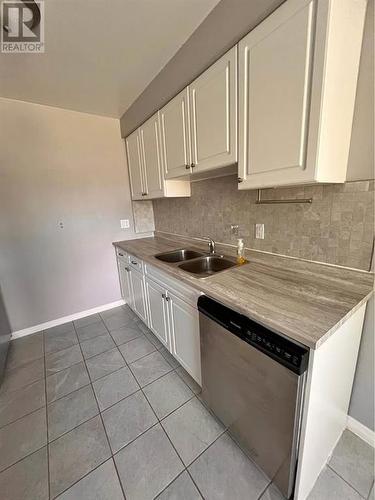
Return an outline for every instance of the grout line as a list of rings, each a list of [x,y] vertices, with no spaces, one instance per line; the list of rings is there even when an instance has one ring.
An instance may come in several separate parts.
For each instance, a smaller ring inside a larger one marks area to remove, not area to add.
[[[369,494],[368,495],[367,500],[371,500],[370,497],[372,490],[375,486],[375,482],[373,479]]]
[[[202,498],[204,499],[204,497],[198,486],[191,475],[188,469],[181,457],[176,448],[165,429],[162,423],[163,419],[164,420],[175,412],[190,401],[195,398],[199,401],[196,394],[194,392],[177,372],[177,369],[181,367],[181,366],[178,362],[178,366],[165,374],[142,387],[141,388],[142,393],[152,410],[157,420],[157,422],[160,426],[171,445],[175,452],[179,458],[184,468],[181,473],[177,476],[169,483],[166,486],[163,490],[158,493],[156,498],[167,488],[168,488],[185,470],[193,482]],[[156,413],[151,403],[148,398],[143,389],[148,386],[165,376],[173,371],[192,393],[192,397],[180,405],[167,415],[160,419]],[[223,435],[227,431],[224,429],[223,433],[220,434],[217,439]],[[132,370],[130,365],[128,365],[130,370],[135,378],[136,378]],[[163,357],[168,364],[170,364],[164,356]],[[154,426],[152,426],[144,432],[146,432]],[[129,443],[120,449],[124,449]],[[201,453],[204,453],[208,448],[207,448]],[[139,436],[133,440],[135,441]],[[196,457],[197,459],[201,454]],[[152,336],[154,334],[151,332]]]
[[[48,374],[47,373],[47,367],[46,370],[46,379],[57,374],[62,372],[73,367],[74,366],[78,365],[78,364],[82,363],[83,360],[81,360],[77,362],[72,364],[71,365],[64,368],[55,372]],[[79,345],[78,343],[77,346]]]
[[[41,359],[44,359],[44,354],[41,356],[39,356],[30,360],[23,362],[18,365],[17,365],[12,368],[8,369],[7,363],[6,365],[4,375],[4,379],[6,374],[7,373],[22,368],[31,363]],[[43,332],[39,332],[37,333],[41,333]]]
[[[160,497],[160,495],[162,495],[170,485],[186,472],[187,472],[185,467],[177,476],[162,489],[154,498],[154,500],[158,500]]]
[[[93,468],[93,469],[86,473],[79,479],[70,485],[64,490],[58,493],[58,495],[49,499],[52,500],[57,499],[71,488],[102,466],[106,463],[112,460],[113,460],[113,456],[110,456],[98,465]]]
[[[178,457],[179,457],[184,468],[181,473],[176,476],[163,490],[158,493],[158,496],[186,470],[201,496],[204,498],[198,486],[195,482],[188,469],[198,458],[224,434],[228,431],[225,428],[214,441],[197,456],[190,464],[186,466],[181,457],[167,433],[163,425],[163,421],[190,401],[195,398],[202,404],[200,400],[182,377],[177,371],[180,367],[179,363],[176,367],[171,366],[167,359],[162,355],[168,365],[170,366],[171,370],[142,387],[140,385],[131,367],[131,363],[127,362],[116,344],[116,347],[124,361],[125,365],[129,369],[136,381],[139,388],[136,392],[141,391],[156,418],[156,423],[137,436],[119,450],[114,453],[110,442],[108,436],[102,415],[103,412],[114,406],[118,403],[126,399],[135,393],[130,394],[101,411],[93,386],[93,382],[87,368],[86,361],[84,357],[82,361],[87,371],[89,377],[90,383],[78,388],[48,404],[47,401],[47,395],[45,392],[46,401],[47,437],[48,467],[48,482],[50,492],[49,459],[49,441],[48,437],[49,433],[48,428],[48,406],[53,403],[89,385],[94,395],[98,410],[98,414],[89,418],[63,434],[54,439],[51,443],[55,441],[64,435],[72,431],[81,425],[99,415],[101,419],[102,425],[106,436],[114,466],[120,483],[121,488],[125,498],[125,494],[115,460],[114,456],[149,430],[159,424],[160,426]],[[145,388],[160,379],[174,371],[179,378],[189,390],[192,395],[189,399],[185,401],[168,414],[164,416],[160,419],[156,413],[153,407],[144,391]],[[68,490],[78,482],[109,460],[106,460],[100,464],[85,475],[81,477],[64,491]],[[144,355],[141,359],[159,351],[155,348],[154,352]],[[78,343],[79,347],[83,356],[81,343]],[[47,377],[45,376],[45,390],[46,392],[46,381]],[[96,379],[99,380],[111,374]],[[46,374],[46,363],[44,369]],[[34,453],[39,450],[36,450],[31,453]],[[59,495],[64,493],[60,491]],[[118,371],[122,368],[111,373]],[[135,360],[133,363],[139,360]],[[23,457],[21,460],[27,457]],[[160,350],[164,347],[163,345]]]
[[[45,380],[45,366],[43,370],[43,375],[39,378],[31,382],[28,382],[24,385],[15,389],[9,389],[4,391],[0,391],[0,399],[7,396],[8,395],[27,388],[36,383],[42,381],[40,380]],[[6,375],[4,373],[4,382],[5,380]]]
[[[89,373],[88,374],[90,379],[90,383],[93,385],[100,380],[101,380],[121,370],[127,366],[127,365],[123,366],[120,366],[122,367],[118,368],[111,372],[107,373],[107,374],[95,379],[92,379]]]
[[[203,494],[195,480],[190,472],[188,468],[186,468],[186,471],[188,475],[197,489],[203,500],[205,498]]]
[[[174,444],[166,431],[162,422],[166,417],[160,421],[160,424],[166,436],[176,453],[180,459],[184,467],[184,471],[186,471],[193,483],[196,487],[198,491],[202,498],[204,498],[204,497],[200,489],[193,478],[188,468],[191,464],[187,465],[185,465],[185,463],[180,455],[177,450]],[[189,400],[169,414],[168,416],[171,415],[185,404],[186,404],[194,398],[196,398],[196,395],[193,395],[193,397],[189,399]],[[176,479],[175,477],[167,487]],[[208,447],[202,452],[203,454],[208,448]]]
[[[361,498],[365,498],[356,488],[343,477],[327,462],[326,465],[332,472],[344,482],[352,489],[359,494]],[[370,494],[371,492],[371,487],[369,492]]]
[[[25,459],[36,453],[40,451],[44,448],[47,448],[47,444],[43,444],[42,446],[38,448],[27,454],[21,458],[17,460],[9,465],[8,465],[3,469],[0,470],[0,477],[2,473],[6,471],[12,467],[16,465]],[[48,454],[48,449],[47,452]]]
[[[171,369],[169,371],[164,373],[160,376],[148,383],[141,387],[141,389],[143,389],[148,386],[157,381],[166,375],[174,371],[175,371],[175,369],[169,365]],[[132,370],[131,371],[135,378],[136,378]],[[128,365],[130,369],[130,365]],[[151,354],[153,354],[152,352]]]
[[[139,438],[145,434],[150,430],[159,425],[159,421],[157,421],[145,430],[132,439],[118,450],[114,452],[113,453],[113,457],[114,457],[120,453],[126,448],[133,443]]]
[[[80,349],[82,354],[83,359],[78,362],[71,365],[67,367],[50,374],[49,374],[45,377],[48,378],[62,372],[63,371],[68,369],[81,363],[84,363],[86,366],[85,360],[90,360],[107,352],[111,350],[117,349],[118,350],[121,345],[123,345],[129,341],[125,342],[121,344],[117,345],[115,341],[115,346],[113,346],[107,350],[90,357],[91,358],[85,358],[83,354],[82,349]],[[96,337],[91,338],[93,339],[87,339],[83,341],[84,342],[98,338],[100,336],[106,335],[107,334],[103,334]],[[93,380],[93,382],[95,382],[100,379],[105,377],[110,374],[102,376],[97,379]],[[65,349],[68,349],[75,346],[75,345],[80,346],[82,342],[77,342],[79,343],[74,345],[67,348]],[[114,373],[120,369],[124,367],[122,367],[110,373]],[[134,339],[129,340],[131,341],[141,337],[137,337]],[[144,336],[146,335],[142,333],[143,337]],[[110,337],[114,340],[112,336]],[[158,350],[156,347],[154,349]],[[110,331],[107,332],[110,334]],[[147,356],[146,354],[144,357]],[[60,352],[62,351],[57,351]],[[42,358],[37,358],[40,359]],[[63,397],[66,395],[62,396]],[[57,398],[60,399],[62,398]]]
[[[66,397],[81,389],[90,385],[92,385],[91,384],[90,380],[89,382],[81,386],[74,389],[69,392],[50,401],[47,401],[47,406],[49,406],[53,404],[58,401],[59,401],[65,397]],[[77,365],[73,365],[71,366],[75,366]]]
[[[59,334],[57,335],[60,336],[61,336],[73,333],[75,334],[77,341],[78,342],[73,342],[71,345],[56,349],[48,352],[44,349],[45,355],[46,356],[62,351],[79,343],[78,337],[75,331],[74,330],[70,330],[70,331]],[[51,334],[51,338],[52,338],[54,334],[48,333],[44,332],[46,331],[41,331],[43,332],[44,342],[44,346],[45,344],[45,336],[49,337]]]
[[[262,498],[265,493],[269,487],[272,482],[272,481],[266,485],[264,489],[261,493],[260,496],[258,496],[257,500],[262,500]]]
[[[105,435],[107,442],[115,468],[120,485],[121,489],[125,499],[126,499],[125,493],[123,488],[119,474],[114,460],[113,459],[113,451],[111,445],[104,422],[101,411],[98,399],[97,398],[93,385],[91,377],[86,364],[86,360],[84,358],[84,363],[90,380],[91,382],[91,386],[97,406],[99,413],[99,415]],[[82,347],[81,349],[81,344],[79,344],[81,351],[83,357]],[[120,353],[121,355],[121,353],[118,348],[117,348]],[[107,329],[106,325],[105,326]]]
[[[112,457],[111,457],[113,465],[115,469],[116,474],[118,479],[119,484],[124,497],[124,500],[126,500],[126,496],[125,492],[121,479],[118,469],[113,453],[112,452]]]
[[[185,471],[186,467],[182,459],[176,449],[174,445],[162,425],[161,421],[155,411],[145,393],[142,387],[141,386],[141,390],[144,397],[149,405],[157,420],[157,423],[154,425],[159,425],[163,432],[165,436],[166,436],[181,462],[184,469],[183,469],[181,473]],[[167,487],[179,476],[177,476],[165,487]],[[134,377],[136,377],[135,376],[130,366],[128,367],[131,371]],[[156,495],[158,496],[161,492],[160,492]],[[146,433],[150,428],[145,431]],[[166,373],[162,376],[167,375]],[[159,377],[157,380],[162,377]],[[175,370],[170,370],[173,371]]]
[[[43,332],[43,343],[44,365],[44,376],[45,398],[45,405],[46,421],[47,453],[47,470],[48,492],[48,498],[51,498],[50,474],[50,461],[49,438],[49,432],[48,415],[48,411],[47,388],[46,365],[45,337],[45,332]]]
[[[31,411],[22,415],[7,423],[3,425],[0,425],[0,430],[2,430],[8,426],[21,420],[21,419],[31,415],[32,414],[42,409],[46,406],[46,401],[45,404],[42,405],[37,408],[35,408]],[[40,382],[44,379],[41,379],[37,382]]]
[[[53,443],[65,435],[74,430],[78,427],[85,423],[86,423],[90,420],[99,415],[100,410],[97,408],[98,412],[94,415],[92,415],[79,423],[73,427],[59,435],[53,439],[50,440],[48,444]],[[82,389],[89,387],[91,387],[91,389],[95,396],[95,394],[93,388],[91,384],[78,388],[76,391],[73,391],[66,396],[70,396],[76,392],[77,392]],[[53,402],[47,406],[47,408],[55,403],[55,401]],[[63,397],[56,401],[61,401],[65,396]],[[95,397],[95,402],[96,402],[96,398]]]

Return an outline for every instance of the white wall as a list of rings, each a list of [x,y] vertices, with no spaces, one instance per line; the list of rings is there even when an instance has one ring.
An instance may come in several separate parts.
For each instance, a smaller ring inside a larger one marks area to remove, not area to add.
[[[118,120],[17,101],[0,99],[0,281],[12,329],[14,331],[121,299],[112,241],[134,237],[128,176]],[[132,229],[125,231],[120,229],[120,218],[130,218]],[[59,225],[60,221],[64,226],[62,230]]]
[[[349,415],[360,422],[371,430],[375,430],[374,397],[374,329],[375,322],[374,317],[374,297],[372,297],[368,303],[367,306],[359,354],[358,358],[349,411]]]
[[[364,30],[360,63],[352,131],[347,174],[347,180],[374,179],[375,175],[374,168],[374,59],[374,0],[369,0],[368,2]]]

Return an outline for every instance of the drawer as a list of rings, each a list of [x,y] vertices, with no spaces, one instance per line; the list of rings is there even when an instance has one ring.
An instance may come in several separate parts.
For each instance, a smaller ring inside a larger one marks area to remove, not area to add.
[[[129,262],[130,266],[140,272],[143,272],[143,262],[142,260],[137,258],[130,254],[128,254]]]
[[[187,303],[191,305],[192,307],[197,308],[197,303],[198,297],[203,293],[173,277],[171,277],[162,271],[154,267],[149,264],[145,264],[145,274],[151,278],[155,281],[162,285],[171,293],[176,295]]]
[[[124,263],[128,263],[128,255],[125,251],[118,247],[116,247],[116,254],[119,260],[123,261]]]

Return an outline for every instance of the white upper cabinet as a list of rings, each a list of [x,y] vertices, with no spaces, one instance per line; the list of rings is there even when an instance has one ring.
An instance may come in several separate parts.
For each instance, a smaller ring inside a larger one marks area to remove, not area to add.
[[[365,0],[289,0],[244,38],[239,44],[239,189],[246,189],[314,182],[345,182],[346,174],[366,3]]]
[[[159,135],[159,117],[157,112],[139,128],[139,132],[144,175],[144,196],[151,198],[159,197],[163,196],[163,177]]]
[[[137,130],[125,139],[129,173],[130,179],[132,199],[141,199],[144,192],[144,185],[141,152],[140,138],[138,130]]]
[[[189,97],[188,88],[186,88],[169,102],[160,112],[161,134],[161,139],[163,154],[165,178],[169,179],[185,175],[191,171],[190,134],[189,105]]]
[[[165,179],[163,169],[163,157],[160,136],[160,123],[159,112],[157,112],[138,129],[126,138],[126,145],[130,178],[132,199],[135,200],[143,200],[166,197],[175,197],[190,196],[190,182],[185,180],[174,180],[170,181]]]
[[[209,68],[190,85],[174,98],[160,111],[161,133],[165,174],[165,179],[172,179],[193,173],[215,169],[233,164],[237,161],[237,47],[234,47]]]
[[[237,46],[235,46],[209,68],[189,86],[190,121],[191,125],[191,154],[193,173],[214,169],[236,163],[237,159]]]

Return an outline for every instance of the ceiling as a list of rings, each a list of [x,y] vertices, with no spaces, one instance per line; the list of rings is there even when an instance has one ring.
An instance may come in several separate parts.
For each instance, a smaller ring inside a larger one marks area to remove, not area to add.
[[[219,0],[45,0],[45,54],[0,54],[0,96],[15,99],[119,118],[190,36]]]

